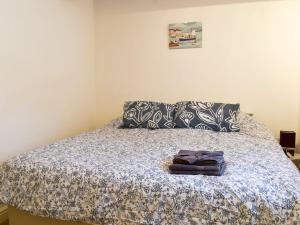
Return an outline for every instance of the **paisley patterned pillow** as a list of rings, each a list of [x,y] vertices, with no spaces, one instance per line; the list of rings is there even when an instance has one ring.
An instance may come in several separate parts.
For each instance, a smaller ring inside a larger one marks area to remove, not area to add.
[[[147,128],[151,129],[170,128],[174,128],[175,126],[174,120],[175,112],[175,104],[169,104],[156,102],[140,101],[133,101],[131,102],[126,102],[124,105],[123,123],[123,127],[132,128]]]
[[[212,102],[199,102],[187,101],[185,102],[180,102],[176,103],[176,112],[175,119],[176,127],[181,128],[195,128],[209,130],[225,132],[240,132],[239,124],[237,118],[239,111],[240,105],[238,104],[210,103]]]

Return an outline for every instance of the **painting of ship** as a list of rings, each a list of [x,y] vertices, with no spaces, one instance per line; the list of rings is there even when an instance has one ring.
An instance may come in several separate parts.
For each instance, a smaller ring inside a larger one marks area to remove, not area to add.
[[[181,43],[182,42],[187,41],[191,41],[195,42],[196,40],[196,38],[194,37],[190,38],[181,38],[179,39]]]
[[[198,48],[202,47],[202,24],[199,22],[190,22],[188,23],[182,23],[170,24],[169,27],[169,47],[170,49],[191,48]]]

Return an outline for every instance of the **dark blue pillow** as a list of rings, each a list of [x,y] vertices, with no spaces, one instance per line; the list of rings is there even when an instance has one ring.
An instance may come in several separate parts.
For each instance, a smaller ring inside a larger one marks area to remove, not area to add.
[[[130,102],[126,102],[124,105],[123,123],[123,127],[130,128],[145,128],[152,129],[171,128],[175,127],[174,119],[175,113],[175,104],[169,104],[156,102],[142,101],[132,101]]]
[[[240,130],[239,125],[237,120],[237,116],[239,112],[240,106],[239,104],[226,104],[222,103],[200,102],[187,101],[185,102],[180,102],[176,103],[176,109],[175,122],[177,128],[195,128],[209,130],[225,132],[239,132]]]

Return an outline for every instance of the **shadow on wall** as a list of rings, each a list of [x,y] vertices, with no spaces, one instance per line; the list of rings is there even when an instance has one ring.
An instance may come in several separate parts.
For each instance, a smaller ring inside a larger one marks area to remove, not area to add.
[[[144,11],[165,10],[183,8],[199,7],[203,6],[218,5],[228,4],[241,3],[260,2],[265,1],[286,1],[284,0],[124,0],[109,0],[111,1],[103,0],[96,0],[98,5],[103,8],[110,11],[119,12],[135,12]]]

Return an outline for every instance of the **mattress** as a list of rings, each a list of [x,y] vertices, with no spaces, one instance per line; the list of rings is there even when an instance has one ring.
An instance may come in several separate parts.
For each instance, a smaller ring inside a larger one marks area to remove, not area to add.
[[[225,133],[194,129],[162,129],[156,130],[119,128],[122,119],[116,119],[104,128],[66,139],[15,157],[5,162],[0,169],[0,201],[37,216],[107,225],[144,225],[148,224],[173,225],[216,224],[300,224],[300,175],[294,164],[285,156],[280,146],[266,127],[245,114],[240,114],[241,132]],[[173,157],[180,149],[195,150],[224,151],[226,166],[224,175],[219,177],[183,175],[171,175],[167,169]]]

